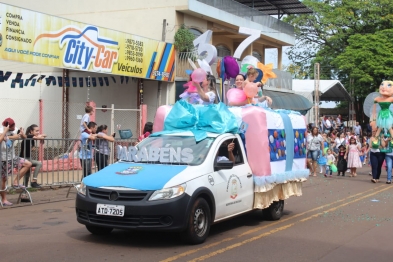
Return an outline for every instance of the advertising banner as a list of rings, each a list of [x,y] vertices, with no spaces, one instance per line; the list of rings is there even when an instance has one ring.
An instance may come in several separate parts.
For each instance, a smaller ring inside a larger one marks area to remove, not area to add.
[[[122,32],[99,27],[16,7],[0,3],[0,58],[2,59],[62,68],[117,75],[166,81],[174,81],[175,51],[173,44],[150,39]]]

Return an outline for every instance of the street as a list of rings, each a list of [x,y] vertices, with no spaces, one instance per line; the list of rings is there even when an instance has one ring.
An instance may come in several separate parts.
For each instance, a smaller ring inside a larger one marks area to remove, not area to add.
[[[114,230],[110,236],[104,237],[93,236],[84,227],[76,221],[74,202],[75,192],[67,201],[65,197],[67,189],[61,189],[56,192],[61,201],[1,209],[0,246],[2,261],[169,261],[386,261],[392,261],[393,252],[391,240],[393,208],[393,186],[385,184],[386,172],[382,174],[380,183],[374,184],[370,182],[369,167],[359,170],[357,177],[341,177],[325,178],[321,175],[310,178],[303,186],[303,197],[292,197],[285,201],[284,216],[278,221],[264,221],[261,212],[253,212],[212,226],[209,237],[204,244],[193,246],[184,244],[180,234],[148,232],[130,232]],[[34,192],[33,198],[40,194],[44,192]]]

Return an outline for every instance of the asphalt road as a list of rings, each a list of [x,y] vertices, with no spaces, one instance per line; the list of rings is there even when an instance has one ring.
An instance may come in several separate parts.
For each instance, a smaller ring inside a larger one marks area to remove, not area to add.
[[[273,222],[264,220],[260,212],[254,212],[214,225],[211,229],[210,236],[204,244],[193,246],[184,244],[179,234],[115,231],[110,236],[104,237],[93,236],[81,225],[76,222],[74,200],[69,200],[0,210],[0,261],[7,261],[336,261],[393,261],[393,186],[385,184],[386,175],[382,176],[380,184],[371,184],[367,168],[363,168],[355,178],[343,177],[326,178],[322,177],[311,178],[304,184],[302,197],[292,197],[285,202],[285,213],[281,220]]]

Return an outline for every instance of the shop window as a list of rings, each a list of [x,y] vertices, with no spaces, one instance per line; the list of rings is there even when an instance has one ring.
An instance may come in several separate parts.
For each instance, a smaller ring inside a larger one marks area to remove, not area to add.
[[[193,28],[189,28],[189,30],[195,37],[196,38],[200,36],[201,34],[202,36],[202,32],[198,30]]]
[[[217,52],[217,56],[220,57],[231,56],[231,52],[228,48],[223,45],[218,45],[216,46]]]
[[[259,52],[255,51],[253,51],[252,54],[255,58],[256,57],[259,61],[263,63],[265,61],[262,61],[262,56]]]

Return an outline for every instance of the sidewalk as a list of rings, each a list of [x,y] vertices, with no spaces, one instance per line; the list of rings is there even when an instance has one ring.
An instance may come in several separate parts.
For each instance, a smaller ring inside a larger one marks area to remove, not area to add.
[[[30,188],[28,189],[31,195],[32,200],[34,205],[43,204],[54,202],[63,201],[75,201],[76,191],[73,187],[71,190],[68,198],[66,198],[67,193],[69,189],[69,186],[65,187],[61,187],[45,188],[38,190]],[[14,205],[10,207],[3,207],[3,209],[27,206],[31,206],[31,202],[21,202],[17,204],[18,197],[21,190],[16,191],[14,190],[7,194],[7,199]],[[0,205],[0,213],[2,209]]]

